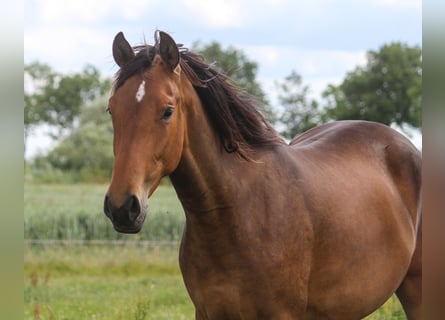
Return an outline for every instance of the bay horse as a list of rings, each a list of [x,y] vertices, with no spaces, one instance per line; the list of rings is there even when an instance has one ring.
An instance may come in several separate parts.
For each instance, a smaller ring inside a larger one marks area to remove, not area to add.
[[[184,282],[195,308],[195,319],[359,319],[373,312],[395,292],[400,300],[408,319],[421,319],[421,154],[404,136],[384,125],[363,121],[330,122],[308,131],[287,144],[256,109],[257,103],[201,57],[176,44],[170,35],[156,30],[154,45],[131,46],[121,32],[116,35],[112,47],[113,58],[119,67],[108,106],[114,130],[113,142],[115,161],[110,185],[104,200],[104,212],[118,232],[135,233],[140,231],[147,213],[148,200],[164,176],[169,176],[184,210],[186,218],[180,249],[179,261]]]

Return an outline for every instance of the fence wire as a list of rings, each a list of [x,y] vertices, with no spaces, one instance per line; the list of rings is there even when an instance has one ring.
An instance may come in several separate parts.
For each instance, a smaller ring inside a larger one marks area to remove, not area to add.
[[[165,246],[168,247],[179,247],[180,241],[161,240],[155,241],[157,240],[78,240],[72,239],[68,240],[50,239],[24,239],[24,245],[39,245],[46,246],[44,245],[52,246],[50,245],[71,246],[130,246],[153,247]]]

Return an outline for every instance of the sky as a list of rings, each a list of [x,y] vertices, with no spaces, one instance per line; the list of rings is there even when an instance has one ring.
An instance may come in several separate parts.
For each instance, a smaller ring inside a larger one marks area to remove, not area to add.
[[[49,64],[56,71],[65,73],[80,72],[86,64],[91,64],[99,69],[104,76],[111,77],[117,70],[110,50],[115,33],[123,31],[130,44],[153,43],[154,30],[159,29],[170,33],[177,42],[189,47],[196,41],[207,43],[217,41],[224,47],[231,45],[243,51],[249,59],[259,63],[257,78],[273,104],[276,98],[276,82],[281,81],[294,70],[302,76],[303,83],[311,88],[311,93],[317,100],[328,84],[340,84],[347,72],[366,63],[366,51],[378,50],[382,45],[397,41],[413,46],[422,44],[422,0],[304,0],[124,0],[78,0],[72,1],[50,0],[25,0],[24,29],[24,63],[38,61]],[[45,131],[40,130],[30,139],[27,147],[28,157],[49,147],[51,141],[45,138]]]

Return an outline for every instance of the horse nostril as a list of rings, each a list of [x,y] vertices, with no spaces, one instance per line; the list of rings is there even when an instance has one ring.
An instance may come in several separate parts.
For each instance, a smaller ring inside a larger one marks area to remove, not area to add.
[[[109,200],[110,202],[108,195],[106,195],[104,199],[104,203],[103,208],[105,215],[111,218],[111,214],[110,205]]]
[[[123,206],[128,212],[130,221],[134,222],[137,219],[141,212],[141,207],[139,199],[134,195],[132,195]]]
[[[142,208],[139,199],[136,195],[132,195],[128,197],[124,203],[119,207],[114,204],[111,197],[107,194],[104,200],[104,212],[107,217],[113,222],[113,225],[128,225],[136,223],[139,219],[143,218],[141,214],[142,212]]]

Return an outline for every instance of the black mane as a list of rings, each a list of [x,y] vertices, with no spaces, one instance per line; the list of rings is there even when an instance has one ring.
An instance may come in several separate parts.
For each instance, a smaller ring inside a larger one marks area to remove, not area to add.
[[[284,143],[273,128],[263,117],[256,107],[260,102],[242,89],[234,85],[230,78],[218,71],[210,64],[206,63],[202,56],[191,52],[178,45],[180,52],[180,66],[182,71],[187,77],[194,87],[214,128],[219,135],[222,143],[227,152],[237,152],[244,158],[250,158],[248,154],[256,148]],[[154,46],[144,45],[133,47],[135,54],[134,59],[120,69],[116,75],[114,90],[118,89],[129,78],[137,73],[143,74],[145,70],[151,67],[154,58],[158,50],[158,43]]]

